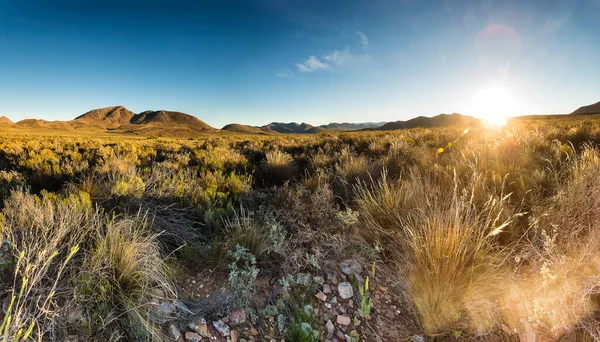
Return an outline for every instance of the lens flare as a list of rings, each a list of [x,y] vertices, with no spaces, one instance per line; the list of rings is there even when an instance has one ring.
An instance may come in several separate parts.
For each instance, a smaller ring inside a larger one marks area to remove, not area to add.
[[[481,89],[471,100],[468,107],[468,114],[483,120],[487,125],[496,126],[502,126],[506,125],[508,117],[515,116],[519,114],[521,107],[517,100],[509,90],[503,87],[497,86],[492,86]]]

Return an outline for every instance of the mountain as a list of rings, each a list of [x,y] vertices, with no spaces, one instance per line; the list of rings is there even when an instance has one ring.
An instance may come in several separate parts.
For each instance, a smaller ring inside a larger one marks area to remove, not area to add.
[[[73,120],[75,126],[80,127],[86,126],[106,128],[117,128],[123,125],[128,124],[135,114],[129,110],[122,106],[113,106],[104,108],[96,109],[87,112],[79,116]]]
[[[267,132],[267,131],[257,127],[247,125],[232,123],[234,124],[229,124],[223,127],[221,130],[226,131],[239,133],[256,134],[265,134],[270,132]]]
[[[590,104],[592,105],[582,106],[570,114],[572,115],[585,115],[596,114],[600,114],[600,102],[596,102],[598,103]]]
[[[25,119],[15,123],[15,125],[21,128],[34,129],[62,130],[73,130],[73,128],[68,122],[62,121],[50,121],[35,119]]]
[[[354,123],[349,123],[346,122],[342,123],[332,123],[325,125],[318,126],[327,130],[336,131],[355,131],[370,128],[374,129],[380,127],[387,122],[376,122]]]
[[[0,119],[0,127],[13,127],[15,125],[10,119],[5,116],[1,116]]]
[[[260,127],[260,128],[268,131],[272,131],[280,133],[296,133],[300,134],[309,133],[317,133],[327,131],[323,128],[319,127],[315,127],[309,124],[305,123],[298,124],[294,122],[288,123],[274,122],[267,125]]]
[[[427,117],[421,116],[405,121],[401,121],[389,122],[380,127],[374,130],[388,130],[407,129],[420,127],[427,128],[456,125],[480,125],[481,123],[479,119],[469,116],[454,113],[452,114],[442,114],[432,117]]]
[[[182,126],[198,132],[212,130],[213,128],[204,122],[191,115],[179,112],[160,110],[158,111],[146,111],[135,115],[130,119],[130,124],[137,125],[171,126]]]

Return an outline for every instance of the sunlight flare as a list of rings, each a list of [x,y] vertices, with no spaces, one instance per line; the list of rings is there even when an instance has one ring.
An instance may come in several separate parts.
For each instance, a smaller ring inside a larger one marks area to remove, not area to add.
[[[481,89],[473,96],[469,104],[468,114],[472,115],[482,120],[488,125],[501,127],[506,125],[508,117],[510,117],[518,115],[522,109],[519,102],[509,89],[499,86],[490,86]]]

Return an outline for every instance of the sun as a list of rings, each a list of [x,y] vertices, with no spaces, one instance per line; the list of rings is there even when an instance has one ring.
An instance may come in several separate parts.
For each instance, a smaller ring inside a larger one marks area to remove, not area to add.
[[[506,125],[508,117],[514,116],[519,114],[520,107],[518,101],[509,89],[499,86],[490,86],[481,89],[473,96],[469,104],[468,114],[476,117],[482,120],[488,125],[501,127]]]

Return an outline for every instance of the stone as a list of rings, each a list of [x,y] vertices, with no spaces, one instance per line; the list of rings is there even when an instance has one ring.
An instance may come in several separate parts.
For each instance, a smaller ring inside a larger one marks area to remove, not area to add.
[[[336,304],[338,303],[337,298],[335,295],[330,301],[331,304]]]
[[[324,284],[325,281],[324,277],[320,276],[314,276],[313,279],[313,281],[317,284],[321,285]]]
[[[318,291],[315,295],[318,299],[322,301],[326,301],[327,299],[327,295],[320,291]]]
[[[308,273],[298,273],[296,276],[296,283],[300,285],[309,285],[311,282],[312,278],[310,274]]]
[[[337,324],[346,326],[350,324],[351,322],[351,318],[347,316],[342,315],[338,315],[336,319],[336,322]]]
[[[251,335],[255,336],[259,334],[257,330],[253,327],[252,326],[250,331]]]
[[[246,311],[242,309],[240,309],[232,312],[230,316],[230,320],[232,325],[236,325],[245,323],[247,317],[246,315]]]
[[[185,340],[189,342],[199,342],[202,340],[202,336],[201,336],[197,333],[188,331],[185,335]]]
[[[331,289],[330,285],[329,284],[325,284],[324,283],[322,292],[325,294],[330,294],[332,292]]]
[[[205,319],[201,317],[194,322],[188,323],[188,327],[193,330],[197,333],[204,337],[210,337],[210,332],[209,334],[207,323]]]
[[[238,336],[238,334],[236,330],[231,330],[230,335],[231,342],[237,342]]]
[[[349,282],[340,282],[338,286],[338,291],[343,299],[348,299],[353,297],[354,295],[353,291],[352,286]]]
[[[328,338],[331,338],[333,335],[335,331],[335,327],[331,320],[327,320],[326,325],[327,332],[328,334]]]
[[[216,330],[223,336],[229,336],[230,334],[230,330],[228,326],[221,320],[217,320],[219,321],[213,321],[213,325]]]
[[[361,275],[363,271],[362,265],[356,261],[352,259],[347,259],[349,260],[344,260],[341,264],[342,272],[347,275]]]
[[[171,325],[170,323],[170,331],[173,338],[176,341],[180,340],[181,336],[181,333],[176,325],[172,323]]]

